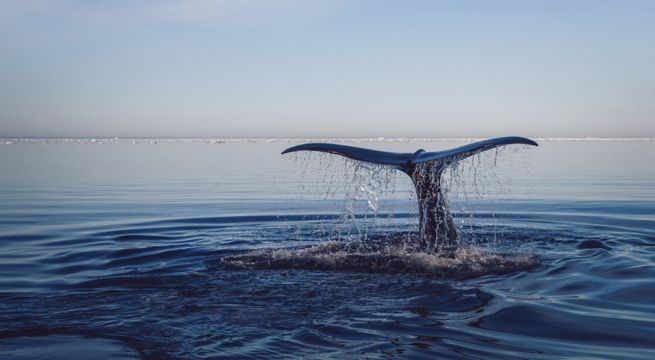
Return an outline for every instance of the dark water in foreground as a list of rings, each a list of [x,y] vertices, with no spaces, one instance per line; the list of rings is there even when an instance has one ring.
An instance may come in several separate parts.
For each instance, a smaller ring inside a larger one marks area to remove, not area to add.
[[[582,358],[655,359],[655,169],[652,165],[653,141],[624,142],[543,142],[539,148],[473,159],[453,180],[453,209],[463,243],[486,253],[539,257],[539,261],[524,268],[491,268],[448,277],[432,270],[452,265],[425,260],[424,271],[413,272],[294,268],[270,266],[256,268],[227,266],[223,258],[271,248],[289,252],[333,240],[366,245],[369,240],[412,235],[415,216],[408,179],[364,169],[363,176],[347,176],[360,170],[342,161],[324,157],[284,160],[278,153],[290,144],[284,143],[32,144],[0,145],[0,359],[93,358],[131,359],[202,358],[470,358],[537,359]],[[424,143],[378,143],[362,145],[391,150],[439,149],[459,145],[447,142]]]

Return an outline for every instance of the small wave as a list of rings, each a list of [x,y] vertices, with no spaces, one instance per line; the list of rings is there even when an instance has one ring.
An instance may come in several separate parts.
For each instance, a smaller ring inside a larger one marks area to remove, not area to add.
[[[6,349],[3,354],[9,358],[17,360],[27,359],[31,360],[36,359],[70,358],[81,359],[120,359],[124,360],[140,358],[138,352],[120,341],[113,339],[106,339],[98,337],[89,337],[74,335],[49,335],[46,330],[45,334],[41,334],[37,332],[38,336],[30,336],[31,332],[24,336],[0,340],[0,345]]]
[[[404,247],[393,245],[371,250],[338,241],[327,241],[315,246],[298,249],[262,249],[222,258],[221,262],[229,268],[238,269],[296,269],[369,272],[378,273],[409,273],[424,274],[437,277],[458,278],[456,279],[475,277],[487,274],[503,274],[531,268],[540,264],[539,258],[531,254],[506,254],[489,252],[477,247],[462,247],[446,254],[437,254],[414,251],[407,251]]]

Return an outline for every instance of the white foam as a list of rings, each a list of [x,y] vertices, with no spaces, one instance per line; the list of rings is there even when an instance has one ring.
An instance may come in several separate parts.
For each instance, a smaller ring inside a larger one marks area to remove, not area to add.
[[[507,273],[533,267],[540,263],[538,258],[531,254],[505,254],[489,252],[477,247],[462,247],[446,255],[441,254],[407,251],[400,247],[390,246],[378,251],[369,252],[364,249],[353,248],[338,241],[327,241],[315,246],[296,250],[282,249],[262,249],[239,255],[223,258],[221,262],[230,267],[252,269],[310,269],[334,271],[356,271],[380,273],[413,273],[452,278],[465,278],[490,274]]]

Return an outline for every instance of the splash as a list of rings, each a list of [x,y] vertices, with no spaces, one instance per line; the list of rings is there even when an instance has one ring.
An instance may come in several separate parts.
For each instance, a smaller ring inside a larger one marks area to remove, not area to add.
[[[460,213],[467,214],[454,225],[465,236],[456,238],[455,246],[435,251],[427,247],[416,219],[421,207],[415,207],[417,194],[413,191],[411,183],[392,166],[367,163],[340,158],[320,153],[304,153],[293,160],[301,162],[301,197],[315,206],[312,200],[321,199],[320,203],[334,205],[326,212],[341,212],[337,221],[310,222],[298,224],[292,234],[311,234],[317,238],[311,244],[281,249],[262,249],[223,258],[221,262],[230,269],[308,269],[334,271],[358,271],[380,273],[416,273],[439,277],[463,278],[489,274],[501,274],[534,267],[539,264],[539,259],[529,251],[508,247],[500,251],[497,223],[492,211],[492,227],[486,226],[484,231],[474,231],[476,201],[500,198],[511,189],[506,175],[495,171],[504,152],[497,150],[448,164],[438,175],[429,168],[421,168],[419,176],[426,181],[442,181],[443,206],[447,208],[453,200],[460,206]],[[309,227],[312,231],[303,231],[301,227]],[[398,203],[404,204],[399,212]]]
[[[411,251],[407,251],[404,246],[385,244],[383,248],[376,251],[354,247],[350,244],[338,241],[327,241],[315,246],[293,250],[285,249],[265,249],[223,258],[221,262],[229,268],[240,269],[298,269],[332,271],[352,271],[382,273],[407,273],[424,274],[436,277],[462,279],[488,274],[503,274],[531,268],[539,264],[539,259],[531,254],[502,254],[484,251],[480,248],[472,247],[460,247],[447,256],[439,254]]]

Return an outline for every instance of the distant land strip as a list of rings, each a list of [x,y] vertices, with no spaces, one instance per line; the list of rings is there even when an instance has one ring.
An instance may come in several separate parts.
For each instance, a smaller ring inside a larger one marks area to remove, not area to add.
[[[487,138],[469,137],[471,138],[437,138],[391,137],[359,138],[341,138],[337,137],[331,138],[314,138],[310,137],[304,138],[126,138],[104,138],[100,137],[96,138],[0,138],[0,145],[31,144],[60,144],[64,143],[91,144],[146,144],[169,143],[209,143],[213,144],[232,143],[272,143],[279,142],[284,143],[307,142],[311,141],[316,142],[342,142],[367,143],[384,142],[395,143],[446,142],[469,142],[482,140]],[[557,142],[568,141],[655,141],[655,137],[532,137],[537,141],[553,141]]]

